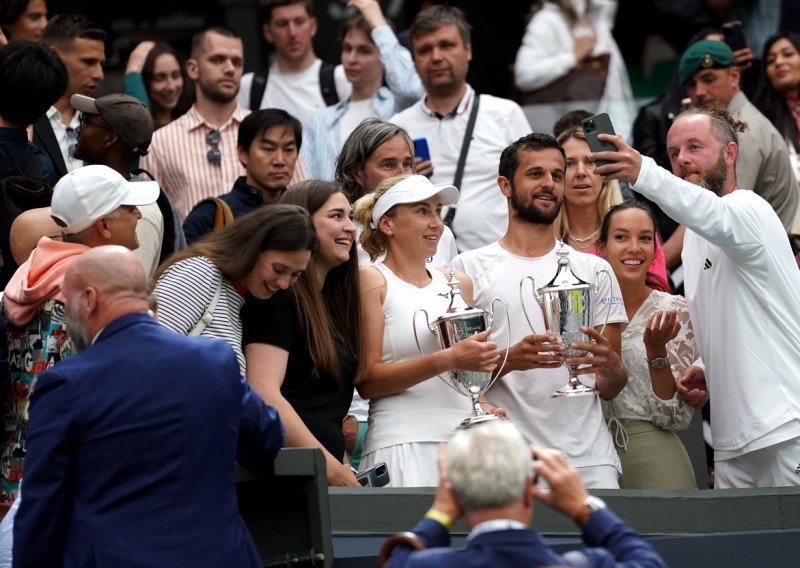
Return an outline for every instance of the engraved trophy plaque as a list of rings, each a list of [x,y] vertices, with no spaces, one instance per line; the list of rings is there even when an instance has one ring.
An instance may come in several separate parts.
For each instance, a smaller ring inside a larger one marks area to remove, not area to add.
[[[455,271],[450,269],[450,305],[444,314],[431,323],[426,310],[420,309],[415,312],[412,321],[416,343],[420,353],[424,355],[416,329],[416,320],[419,313],[424,313],[427,329],[437,337],[441,349],[446,349],[461,341],[484,331],[491,326],[495,316],[494,303],[500,301],[508,317],[507,307],[500,298],[493,298],[491,305],[491,313],[468,304],[462,295],[459,282],[455,277]],[[510,331],[509,341],[503,361],[493,377],[491,373],[456,369],[448,372],[448,379],[441,378],[446,384],[461,394],[471,398],[473,414],[462,422],[458,428],[467,428],[479,423],[497,419],[496,415],[486,412],[480,405],[480,394],[489,390],[501,373],[507,359],[510,346]]]
[[[537,334],[525,305],[524,296],[524,283],[529,279],[533,287],[533,294],[537,304],[542,308],[546,329],[556,336],[558,342],[567,346],[564,354],[568,357],[579,357],[585,355],[587,351],[568,347],[574,342],[591,342],[589,336],[580,330],[580,326],[593,327],[593,295],[598,292],[600,275],[604,274],[611,281],[611,277],[607,269],[598,270],[596,274],[597,282],[590,284],[577,277],[570,268],[569,251],[562,246],[558,252],[558,268],[555,277],[545,286],[537,290],[532,276],[524,276],[520,282],[520,301],[526,318],[532,331]],[[554,392],[551,397],[565,397],[597,394],[597,388],[587,386],[580,382],[575,367],[567,366],[570,376],[568,384]],[[611,306],[610,300],[606,312],[606,318],[600,333],[602,334],[608,322]]]

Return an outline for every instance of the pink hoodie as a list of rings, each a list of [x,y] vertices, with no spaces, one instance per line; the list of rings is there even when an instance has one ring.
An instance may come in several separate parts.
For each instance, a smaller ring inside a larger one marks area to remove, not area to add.
[[[10,323],[19,327],[30,322],[43,302],[52,298],[64,302],[61,292],[61,282],[68,267],[78,256],[90,248],[85,245],[58,241],[46,237],[42,237],[28,259],[20,267],[11,278],[4,291],[4,300],[6,316]]]

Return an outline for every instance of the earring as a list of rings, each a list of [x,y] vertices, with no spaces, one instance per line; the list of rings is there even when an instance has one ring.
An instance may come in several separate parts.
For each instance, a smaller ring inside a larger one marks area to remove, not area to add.
[[[654,258],[651,262],[651,266],[653,266],[657,263],[656,262],[655,256]]]

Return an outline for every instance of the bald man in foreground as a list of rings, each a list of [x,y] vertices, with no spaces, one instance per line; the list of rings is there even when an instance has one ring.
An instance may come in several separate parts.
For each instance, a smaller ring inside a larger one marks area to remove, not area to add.
[[[135,255],[121,246],[101,246],[86,252],[72,263],[63,282],[68,331],[78,354],[39,375],[31,400],[24,494],[14,526],[14,567],[131,566],[254,567],[263,565],[238,511],[235,490],[235,462],[252,468],[269,465],[283,443],[283,430],[276,412],[254,395],[241,374],[234,354],[226,343],[212,339],[183,337],[160,326],[148,315],[147,278]]]

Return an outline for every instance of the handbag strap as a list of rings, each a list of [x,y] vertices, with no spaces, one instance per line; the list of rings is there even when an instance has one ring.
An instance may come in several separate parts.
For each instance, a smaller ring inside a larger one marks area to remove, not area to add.
[[[199,336],[204,330],[213,320],[213,313],[221,295],[222,287],[222,275],[220,276],[217,287],[209,305],[204,312],[200,319],[191,330],[188,334],[189,337]]]
[[[462,143],[461,150],[454,178],[453,185],[460,190],[460,188],[463,177],[465,165],[477,117],[479,107],[480,95],[476,92]],[[456,211],[456,206],[450,206],[443,222],[452,229],[452,224]]]

